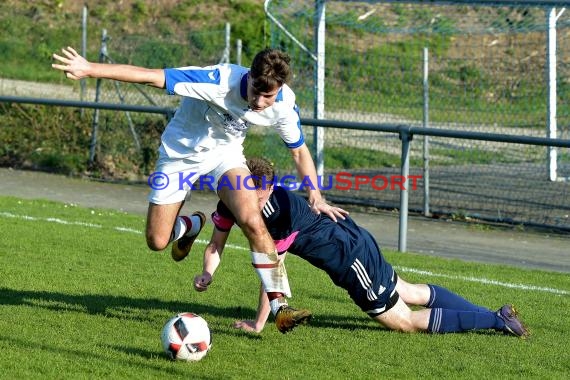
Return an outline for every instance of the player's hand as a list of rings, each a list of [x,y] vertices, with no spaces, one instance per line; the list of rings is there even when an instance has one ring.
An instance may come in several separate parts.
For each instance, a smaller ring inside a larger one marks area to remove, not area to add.
[[[345,216],[349,214],[348,211],[338,207],[330,205],[323,200],[317,200],[319,201],[309,202],[312,211],[316,214],[324,213],[329,216],[332,220],[336,222],[338,218],[345,220]]]
[[[254,320],[238,320],[234,322],[233,326],[234,328],[244,330],[242,331],[253,332],[258,333],[262,331],[263,327],[263,325],[260,329],[256,328],[256,325]]]
[[[52,57],[60,63],[51,64],[53,68],[64,71],[67,77],[68,78],[76,80],[88,77],[89,75],[89,71],[91,67],[91,63],[89,62],[75,51],[72,47],[69,47],[62,49],[63,56],[54,53]]]
[[[211,274],[207,273],[203,273],[200,275],[195,276],[194,281],[194,289],[199,292],[202,292],[207,290],[209,285],[212,283],[212,278]]]

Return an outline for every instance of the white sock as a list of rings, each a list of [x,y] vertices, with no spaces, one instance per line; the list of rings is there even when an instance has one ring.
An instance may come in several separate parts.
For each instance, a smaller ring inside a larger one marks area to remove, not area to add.
[[[188,230],[187,228],[185,235],[193,236],[199,233],[201,224],[201,220],[199,216],[197,215],[192,215],[187,217],[191,220],[192,227]]]
[[[255,252],[251,251],[252,263],[261,281],[266,292],[276,292],[283,293],[286,297],[291,297],[291,292],[284,264],[282,261],[278,260],[276,252],[270,254]]]
[[[270,301],[270,305],[271,311],[273,315],[276,315],[278,310],[283,306],[287,306],[288,304],[287,300],[283,297],[279,297]]]
[[[175,241],[179,239],[184,235],[188,235],[192,236],[198,233],[200,229],[200,225],[201,221],[199,215],[191,215],[193,216],[184,217],[178,216],[175,222],[171,239],[171,241]],[[186,218],[190,219],[191,223],[191,228],[188,230],[186,222],[184,219]]]

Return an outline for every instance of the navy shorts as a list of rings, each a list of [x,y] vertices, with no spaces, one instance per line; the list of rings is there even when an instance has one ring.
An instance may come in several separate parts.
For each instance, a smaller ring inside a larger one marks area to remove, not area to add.
[[[357,248],[360,253],[358,253],[349,269],[343,286],[348,292],[353,301],[366,313],[371,317],[375,317],[385,312],[394,306],[399,298],[398,294],[395,290],[397,279],[397,275],[392,267],[384,258],[372,237],[366,234],[363,237],[362,242]]]

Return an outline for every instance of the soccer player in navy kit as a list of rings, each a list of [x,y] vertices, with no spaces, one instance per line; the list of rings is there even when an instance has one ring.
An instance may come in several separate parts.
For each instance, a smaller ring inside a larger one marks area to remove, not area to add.
[[[247,162],[254,179],[262,216],[281,256],[287,251],[300,257],[326,272],[335,284],[345,289],[356,304],[373,319],[390,329],[407,332],[427,331],[434,333],[460,332],[483,329],[491,329],[522,337],[528,336],[528,332],[519,319],[513,306],[506,305],[495,311],[473,304],[444,288],[435,285],[407,283],[395,273],[392,267],[384,258],[373,236],[366,230],[358,226],[350,217],[334,222],[329,217],[312,213],[305,199],[281,187],[273,187],[274,172],[270,162],[255,158]],[[203,272],[194,279],[195,290],[202,291],[207,289],[220,262],[220,258],[235,218],[221,200],[212,216],[215,228],[204,254]],[[269,309],[266,294],[261,289],[256,320],[236,321],[235,327],[250,331],[261,332],[269,315]],[[424,305],[424,309],[412,311],[408,305]]]
[[[305,144],[293,91],[286,84],[291,75],[288,55],[277,50],[266,49],[256,55],[250,69],[233,64],[222,64],[205,67],[187,67],[164,69],[150,69],[129,65],[98,63],[89,62],[69,46],[62,50],[62,55],[54,54],[52,67],[65,72],[68,78],[76,80],[88,77],[109,79],[143,84],[166,89],[169,94],[177,94],[183,97],[179,108],[168,124],[162,136],[155,174],[160,174],[161,181],[150,190],[146,228],[146,240],[150,249],[160,251],[172,243],[172,256],[177,262],[185,257],[205,222],[205,217],[200,211],[186,217],[179,214],[193,183],[202,175],[213,176],[217,184],[223,176],[224,183],[232,185],[218,188],[218,196],[229,207],[250,243],[252,262],[270,298],[270,305],[280,331],[294,327],[293,318],[306,318],[309,312],[295,310],[287,305],[286,297],[291,295],[283,263],[278,260],[274,244],[259,214],[255,192],[237,184],[238,180],[249,175],[243,154],[243,143],[247,129],[254,125],[274,128],[290,150],[300,176],[316,181],[316,172],[312,158]],[[307,189],[312,212],[328,214],[334,221],[347,213],[343,209],[326,204],[318,189]]]

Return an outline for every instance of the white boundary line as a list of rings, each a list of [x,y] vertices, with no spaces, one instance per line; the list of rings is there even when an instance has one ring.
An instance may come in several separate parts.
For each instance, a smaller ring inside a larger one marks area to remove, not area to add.
[[[501,281],[486,279],[484,278],[468,277],[435,273],[428,271],[411,268],[400,267],[394,266],[398,271],[436,277],[480,283],[484,284],[500,286],[508,288],[523,289],[521,290],[539,291],[563,295],[569,295],[570,291],[569,291],[546,287],[539,287],[532,285],[517,284],[501,282]]]
[[[399,272],[419,274],[424,276],[437,277],[463,281],[474,282],[484,284],[531,291],[536,291],[562,295],[569,295],[570,291],[546,287],[540,287],[532,285],[517,284],[482,278],[451,275],[436,273],[429,271],[412,268],[394,266]],[[35,217],[24,215],[20,215],[7,212],[0,212],[0,217],[19,219],[29,221],[40,221],[68,225],[73,225],[92,228],[103,228],[103,225],[73,221],[68,221],[57,218],[47,218]],[[112,229],[121,232],[132,233],[142,235],[142,231],[126,227],[109,227]],[[239,250],[249,251],[249,248],[231,244],[227,244],[226,247]],[[196,242],[203,244],[208,244],[208,241],[197,239]]]
[[[102,228],[103,226],[101,225],[82,222],[68,221],[57,218],[42,218],[23,215],[19,215],[6,212],[0,212],[0,216],[7,218],[13,218],[25,220],[30,221],[41,221],[61,224],[68,225],[74,225],[95,228]]]

